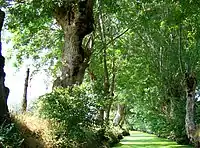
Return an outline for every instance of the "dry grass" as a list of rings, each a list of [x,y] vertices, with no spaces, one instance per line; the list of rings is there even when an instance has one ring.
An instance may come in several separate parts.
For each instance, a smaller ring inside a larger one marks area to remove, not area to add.
[[[55,135],[52,130],[53,130],[52,126],[52,122],[49,120],[42,119],[32,115],[28,114],[13,114],[12,117],[13,122],[15,123],[21,134],[22,136],[23,134],[24,141],[21,147],[22,148],[58,148],[62,147],[62,142],[66,142],[67,141],[62,141],[63,139],[56,138],[54,135]],[[83,143],[76,143],[76,141],[71,141],[70,146],[70,147],[83,148],[97,148],[103,145],[108,145],[107,142],[105,143],[102,141],[98,141],[101,140],[101,137],[95,137],[98,139],[96,139],[93,137],[88,137],[88,139]],[[118,129],[117,128],[115,132],[113,128],[112,132],[116,134]],[[106,136],[110,136],[110,132],[107,132]],[[70,143],[66,143],[64,144],[68,144]]]
[[[20,132],[24,137],[23,147],[26,148],[50,148],[57,147],[53,144],[56,143],[53,139],[53,137],[50,128],[50,121],[38,118],[38,117],[32,115],[26,114],[18,114],[16,115],[12,115],[13,121],[14,122],[15,122]]]

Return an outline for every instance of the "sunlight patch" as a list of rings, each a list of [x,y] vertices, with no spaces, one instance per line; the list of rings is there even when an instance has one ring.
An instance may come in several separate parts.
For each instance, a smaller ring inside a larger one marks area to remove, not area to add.
[[[129,136],[131,137],[125,137],[123,141],[128,140],[133,140],[131,141],[138,140],[145,140],[154,139],[156,138],[152,136],[151,138],[150,136],[148,137],[143,136],[145,137],[133,137]]]
[[[176,145],[176,143],[174,142],[148,142],[148,145]],[[146,143],[144,141],[138,142],[131,141],[127,142],[129,141],[125,142],[126,141],[122,142],[124,141],[120,142],[121,144],[128,145],[143,145]]]

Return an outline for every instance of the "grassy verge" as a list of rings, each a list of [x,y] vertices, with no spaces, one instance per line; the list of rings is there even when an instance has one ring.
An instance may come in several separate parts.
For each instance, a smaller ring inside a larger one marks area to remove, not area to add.
[[[180,145],[177,144],[177,143],[167,139],[161,138],[159,138],[154,135],[140,132],[136,131],[131,131],[130,134],[132,135],[125,137],[125,138],[121,140],[122,141],[113,148],[117,148],[149,148],[192,148],[192,146]]]

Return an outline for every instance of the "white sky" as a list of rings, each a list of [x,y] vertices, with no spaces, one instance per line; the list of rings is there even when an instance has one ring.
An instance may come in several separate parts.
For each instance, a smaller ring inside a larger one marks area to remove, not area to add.
[[[13,61],[9,60],[11,61],[6,60],[4,69],[6,73],[5,84],[10,90],[10,95],[9,93],[8,101],[9,109],[13,111],[18,110],[20,106],[22,100],[24,88],[25,79],[27,67],[24,65],[18,72],[13,66]],[[33,77],[33,78],[29,84],[27,97],[28,101],[28,104],[31,104],[30,103],[41,95],[42,95],[50,91],[51,91],[51,84],[50,84],[47,89],[47,86],[44,81],[44,79],[49,79],[45,75],[44,73],[40,72],[40,73]],[[6,50],[11,46],[3,42],[2,45],[2,53],[5,58],[6,56]],[[31,73],[31,67],[30,69],[30,75]]]

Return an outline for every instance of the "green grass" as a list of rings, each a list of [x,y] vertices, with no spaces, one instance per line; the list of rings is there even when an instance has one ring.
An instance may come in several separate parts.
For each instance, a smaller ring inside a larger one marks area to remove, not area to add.
[[[118,144],[113,148],[192,148],[192,146],[183,145],[179,145],[175,142],[167,139],[161,138],[159,138],[154,135],[140,132],[136,131],[131,131],[130,133],[131,135],[123,138],[119,144]]]

